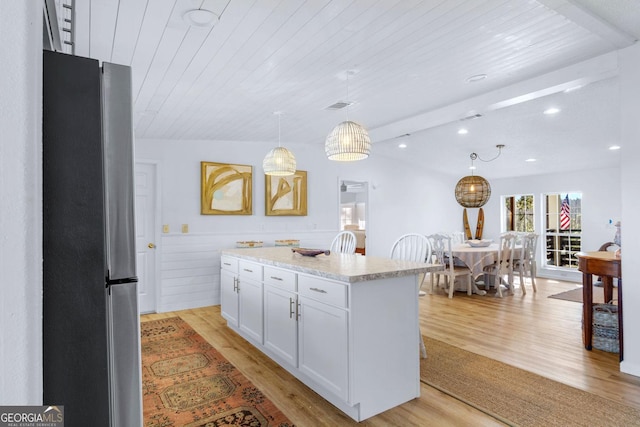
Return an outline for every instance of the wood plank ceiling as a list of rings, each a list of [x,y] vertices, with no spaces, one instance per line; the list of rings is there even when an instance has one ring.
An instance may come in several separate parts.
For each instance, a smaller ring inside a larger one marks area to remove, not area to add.
[[[272,112],[282,111],[282,144],[323,144],[328,131],[347,117],[366,125],[380,153],[398,157],[396,138],[411,133],[414,159],[434,151],[433,139],[453,150],[440,153],[452,161],[438,166],[444,171],[467,164],[469,151],[491,150],[497,142],[496,124],[510,120],[508,114],[528,115],[523,111],[503,107],[521,103],[514,99],[525,94],[531,99],[559,92],[580,78],[588,83],[599,82],[601,91],[615,92],[615,65],[585,63],[579,76],[561,77],[552,73],[630,45],[640,36],[640,4],[630,6],[623,0],[607,1],[607,7],[596,1],[540,0],[233,0],[76,0],[76,54],[132,66],[136,138],[186,140],[277,141],[277,122]],[[439,134],[438,128],[457,127],[468,114],[492,112],[497,122],[486,121],[483,137],[459,142],[456,136]],[[193,26],[183,18],[192,9],[206,9],[218,16],[213,25]],[[525,139],[506,143],[523,156],[532,142],[525,127],[515,132]],[[342,100],[354,103],[346,109],[328,111],[327,107]],[[600,98],[602,102],[618,103],[614,93]],[[468,77],[483,74],[488,77],[470,84]],[[579,102],[590,102],[585,89]]]

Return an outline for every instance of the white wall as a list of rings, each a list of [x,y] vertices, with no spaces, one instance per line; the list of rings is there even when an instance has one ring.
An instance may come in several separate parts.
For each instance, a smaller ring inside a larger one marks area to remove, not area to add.
[[[285,144],[296,156],[298,169],[308,171],[308,215],[303,217],[265,217],[264,212],[264,177],[261,166],[264,156],[273,143],[244,143],[224,141],[191,141],[137,140],[136,145],[136,160],[157,161],[160,167],[161,207],[160,224],[169,224],[172,233],[162,235],[158,249],[161,258],[159,311],[219,303],[219,250],[234,246],[236,240],[263,240],[265,246],[273,246],[275,239],[300,239],[302,247],[328,247],[339,228],[339,179],[369,182],[367,237],[367,255],[387,256],[392,244],[399,235],[409,232],[431,233],[441,230],[459,229],[461,220],[446,214],[457,205],[453,196],[455,179],[427,173],[375,154],[375,144],[371,158],[353,163],[332,162],[326,159],[322,143],[312,147]],[[253,166],[253,216],[224,215],[200,215],[200,161],[244,164]],[[180,233],[181,224],[189,224],[189,235]]]
[[[485,229],[487,238],[497,239],[501,231],[500,215],[501,203],[501,195],[532,194],[534,198],[536,229],[541,235],[544,229],[543,206],[542,195],[546,193],[582,192],[582,249],[586,251],[596,251],[603,243],[614,240],[615,228],[608,224],[609,219],[616,221],[621,218],[621,205],[620,170],[616,168],[602,169],[524,177],[495,180],[491,180],[492,192],[491,198],[485,207]],[[539,262],[538,274],[547,277],[553,277],[565,280],[581,281],[581,274],[577,271],[573,273],[545,270],[543,262]],[[542,258],[544,242],[538,242],[538,259]],[[604,147],[602,155],[619,155],[610,152]]]
[[[0,38],[2,45],[0,60],[0,149],[0,192],[2,199],[0,206],[0,271],[2,275],[0,289],[0,405],[42,405],[42,204],[41,172],[42,48],[42,3],[34,1],[0,1]]]
[[[621,244],[624,262],[622,264],[623,288],[624,360],[621,364],[621,371],[640,376],[640,331],[637,327],[640,323],[640,285],[638,281],[640,277],[640,263],[635,260],[640,259],[640,223],[637,216],[640,211],[640,202],[637,185],[640,181],[640,168],[638,164],[640,156],[640,43],[619,52],[621,107],[620,105],[622,146],[621,179],[618,183],[622,190],[622,213]]]

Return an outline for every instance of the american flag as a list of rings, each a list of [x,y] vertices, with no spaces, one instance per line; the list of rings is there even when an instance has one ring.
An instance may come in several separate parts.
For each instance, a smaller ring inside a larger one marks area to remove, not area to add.
[[[570,227],[570,206],[569,204],[568,193],[562,203],[560,215],[560,229],[563,230],[568,230]]]

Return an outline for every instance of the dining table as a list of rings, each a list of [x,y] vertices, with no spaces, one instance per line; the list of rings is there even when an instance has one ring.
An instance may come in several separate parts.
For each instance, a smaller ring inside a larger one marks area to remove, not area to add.
[[[469,267],[472,272],[473,278],[473,292],[479,295],[485,295],[487,291],[479,289],[476,283],[484,273],[482,268],[493,264],[497,261],[499,249],[499,245],[496,243],[492,243],[488,246],[482,247],[473,247],[466,243],[463,243],[452,246],[452,255],[460,260]],[[485,289],[488,287],[485,283]],[[465,290],[465,288],[460,290]]]

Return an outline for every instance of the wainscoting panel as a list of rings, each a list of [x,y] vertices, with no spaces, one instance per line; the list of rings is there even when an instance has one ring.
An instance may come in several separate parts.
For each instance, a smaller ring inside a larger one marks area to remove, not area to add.
[[[158,288],[159,298],[158,313],[220,304],[220,254],[223,249],[234,248],[237,241],[262,240],[265,247],[273,246],[276,239],[299,239],[302,247],[328,249],[337,230],[313,230],[312,231],[280,233],[210,233],[168,234],[162,235],[159,251],[160,269]]]

